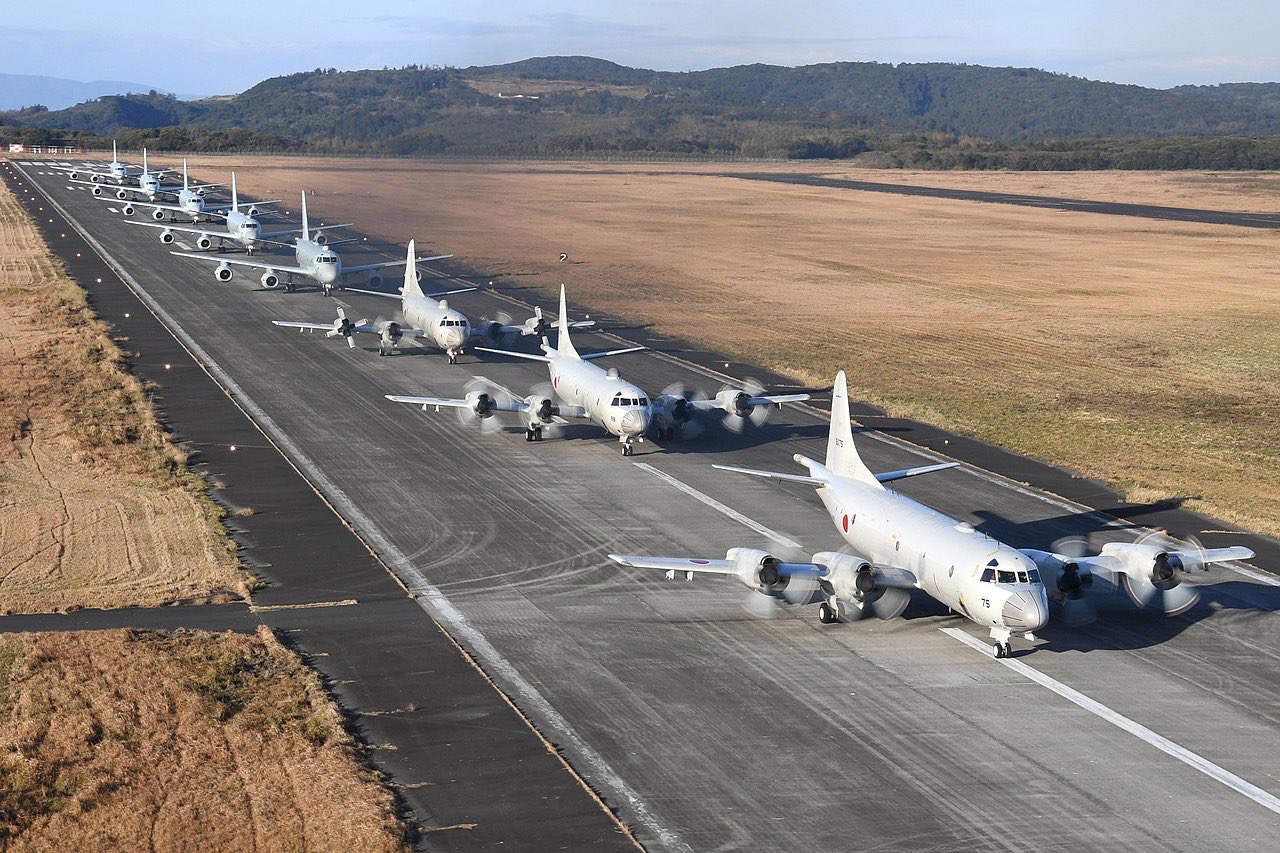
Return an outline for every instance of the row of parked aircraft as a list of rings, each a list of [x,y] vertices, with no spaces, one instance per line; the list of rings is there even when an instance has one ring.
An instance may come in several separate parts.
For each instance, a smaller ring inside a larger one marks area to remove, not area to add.
[[[665,571],[669,579],[707,574],[733,577],[748,589],[748,609],[768,615],[780,604],[817,606],[821,623],[850,621],[872,615],[886,620],[902,615],[912,590],[919,590],[990,631],[995,657],[1009,657],[1014,634],[1030,639],[1048,623],[1050,600],[1061,606],[1067,623],[1086,623],[1095,615],[1087,599],[1098,577],[1123,590],[1138,607],[1151,606],[1171,615],[1186,611],[1198,600],[1198,592],[1183,583],[1186,574],[1218,563],[1252,558],[1253,552],[1244,546],[1212,549],[1154,534],[1132,543],[1109,543],[1092,555],[1015,548],[886,487],[889,483],[958,466],[949,462],[875,474],[865,465],[854,443],[845,372],[835,378],[826,457],[822,462],[797,454],[794,458],[807,472],[798,474],[716,465],[727,472],[812,486],[850,552],[820,552],[806,562],[789,562],[756,548],[732,548],[721,558],[609,555],[622,566]],[[351,322],[341,308],[334,323],[277,320],[276,325],[343,338],[354,348],[354,334],[378,335],[380,356],[390,354],[406,339],[427,338],[454,363],[465,348],[546,364],[549,383],[521,397],[486,381],[472,387],[461,397],[386,395],[391,401],[437,411],[447,407],[483,424],[504,411],[521,417],[527,441],[540,441],[545,430],[572,418],[592,421],[619,439],[625,456],[651,431],[661,439],[673,438],[702,411],[721,410],[731,425],[761,418],[770,408],[808,400],[808,393],[766,395],[761,388],[725,388],[712,398],[700,399],[674,387],[655,397],[595,361],[646,349],[638,346],[581,354],[571,340],[571,330],[595,327],[594,321],[569,322],[563,284],[554,328],[539,309],[522,325],[490,319],[474,325],[443,297],[475,288],[425,294],[417,263],[450,257],[418,258],[411,240],[404,261],[404,284],[397,294],[365,288],[357,292],[398,299],[403,321]],[[164,229],[160,239],[168,245],[177,229],[202,235],[199,248],[209,249],[214,238],[238,243],[246,249],[293,234],[296,267],[185,252],[172,253],[213,263],[218,281],[231,280],[230,263],[263,269],[262,285],[276,287],[281,273],[312,278],[329,294],[345,272],[369,272],[371,286],[381,282],[377,271],[400,261],[344,267],[329,241],[309,228],[304,193],[301,227],[264,234],[255,217],[263,202],[241,212],[233,173],[230,204],[199,207],[150,204],[161,215],[191,214],[193,225],[137,223]],[[90,183],[154,180],[152,196],[170,192],[145,165],[136,173],[116,160],[102,172],[88,171]],[[535,354],[485,344],[539,337],[541,351]],[[216,235],[199,227],[199,216],[223,220],[227,233]],[[191,190],[184,167],[183,192],[204,192],[210,184]],[[553,347],[548,333],[558,333]]]

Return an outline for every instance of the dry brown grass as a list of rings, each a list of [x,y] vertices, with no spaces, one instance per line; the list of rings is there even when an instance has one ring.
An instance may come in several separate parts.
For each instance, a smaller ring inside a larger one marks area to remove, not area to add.
[[[395,815],[392,796],[359,761],[356,746],[316,676],[264,628],[256,635],[124,631],[0,636],[0,845],[9,850],[402,850],[405,829]]]
[[[1280,266],[1273,234],[1255,230],[752,182],[707,174],[742,169],[773,170],[797,166],[443,164],[422,162],[277,158],[236,164],[244,188],[288,200],[301,188],[318,190],[314,208],[324,216],[354,219],[370,232],[402,242],[413,236],[470,264],[551,293],[561,280],[579,301],[811,382],[829,382],[837,367],[848,368],[854,393],[899,414],[917,417],[1096,476],[1132,493],[1190,495],[1192,506],[1258,531],[1280,534],[1280,432],[1275,416],[1280,384]],[[1008,190],[1032,179],[1043,194],[1185,203],[1172,188],[1213,178],[1186,174],[952,175],[926,173],[919,182],[970,182]],[[1273,176],[1246,176],[1214,197],[1225,207],[1266,206],[1255,194],[1279,180]],[[226,176],[230,161],[209,157],[198,164]],[[910,179],[891,172],[864,172],[871,180]]]
[[[84,292],[65,276],[6,186],[0,188],[0,428],[7,439],[0,447],[0,613],[161,604],[186,600],[217,601],[247,594],[248,576],[241,572],[215,506],[203,496],[203,482],[185,470],[183,455],[159,426],[142,385],[122,368],[122,353],[87,307]]]

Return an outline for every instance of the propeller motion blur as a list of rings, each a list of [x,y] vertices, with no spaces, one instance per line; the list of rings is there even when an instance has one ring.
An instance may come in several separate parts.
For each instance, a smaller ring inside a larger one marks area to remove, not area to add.
[[[222,251],[228,241],[238,244],[251,256],[259,243],[266,242],[287,247],[285,243],[274,243],[278,238],[301,233],[301,228],[264,232],[258,218],[259,212],[257,204],[250,204],[244,212],[240,209],[236,184],[236,174],[231,172],[231,202],[228,207],[204,208],[206,215],[222,217],[221,227],[203,228],[170,223],[131,222],[131,224],[160,229],[159,240],[167,246],[176,240],[176,233],[194,234],[196,246],[203,251],[215,248]],[[122,210],[127,216],[133,212],[127,204]],[[164,218],[162,214],[155,218]]]
[[[806,476],[716,465],[723,470],[814,486],[834,523],[854,553],[821,552],[809,562],[785,562],[762,550],[731,548],[723,560],[609,555],[624,566],[665,570],[669,579],[682,572],[688,580],[700,573],[734,576],[750,589],[749,610],[769,614],[779,602],[793,604],[819,603],[820,622],[852,621],[872,613],[885,620],[902,615],[912,589],[919,589],[991,632],[995,657],[1009,657],[1014,633],[1030,639],[1049,621],[1049,586],[1058,602],[1083,595],[1095,570],[1116,577],[1137,603],[1148,603],[1178,587],[1180,571],[1253,556],[1247,547],[1202,551],[1174,550],[1149,542],[1107,544],[1097,558],[1072,557],[1046,552],[1017,550],[885,487],[888,482],[954,467],[954,462],[874,474],[864,465],[853,443],[844,371],[836,376],[826,460],[821,463],[798,454],[793,458],[810,471]],[[1169,613],[1186,609],[1180,601]]]
[[[357,292],[401,299],[401,315],[404,322],[380,319],[373,322],[363,319],[355,323],[349,320],[341,306],[337,311],[337,318],[332,324],[273,320],[274,325],[308,331],[325,331],[327,337],[344,337],[349,347],[355,348],[354,333],[366,333],[379,335],[379,356],[389,355],[405,341],[423,337],[445,352],[450,364],[454,364],[473,332],[466,317],[448,304],[442,297],[476,289],[469,287],[428,295],[421,290],[416,267],[415,244],[411,239],[407,249],[404,284],[399,295],[353,288]]]
[[[285,275],[284,286],[286,291],[294,291],[294,276],[306,278],[318,283],[326,296],[330,296],[335,288],[340,287],[344,276],[355,273],[369,272],[371,280],[377,280],[376,271],[387,267],[399,265],[400,261],[388,261],[348,267],[344,267],[341,259],[322,231],[317,231],[313,237],[309,226],[305,192],[302,197],[300,234],[294,245],[296,267],[247,260],[210,256],[186,252],[170,252],[174,255],[192,258],[217,264],[213,274],[219,282],[229,282],[234,276],[232,264],[262,270],[261,283],[265,288],[275,288],[281,285],[281,274]],[[451,258],[449,254],[428,258],[418,258],[418,262]],[[353,223],[343,223],[329,228],[347,227]]]
[[[639,387],[623,379],[616,369],[605,370],[591,363],[596,359],[644,350],[643,346],[579,355],[570,337],[570,328],[576,326],[567,320],[566,292],[561,285],[557,345],[553,348],[544,336],[541,355],[482,347],[477,350],[547,363],[551,385],[520,400],[496,398],[485,392],[473,392],[463,399],[387,395],[390,400],[421,405],[425,411],[433,407],[468,407],[482,420],[498,412],[520,412],[524,419],[526,441],[540,441],[546,428],[557,423],[557,418],[576,418],[594,421],[620,440],[624,457],[633,455],[635,442],[642,442],[651,425],[657,429],[660,438],[671,438],[679,426],[692,419],[694,409],[725,409],[731,422],[754,414],[757,408],[810,399],[808,394],[766,396],[728,387],[713,399],[692,401],[668,393],[652,401]],[[767,411],[751,419],[761,424]],[[541,311],[532,322],[542,321]]]

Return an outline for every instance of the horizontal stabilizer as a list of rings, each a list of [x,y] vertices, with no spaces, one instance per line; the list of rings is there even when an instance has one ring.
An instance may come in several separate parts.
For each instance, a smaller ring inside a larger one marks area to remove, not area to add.
[[[947,462],[880,473],[874,476],[880,483],[884,483],[957,467],[959,462]]]
[[[475,350],[486,352],[522,359],[543,362],[550,362],[550,357],[540,354],[536,354],[517,352],[484,347],[476,347]]]
[[[759,477],[783,481],[800,483],[818,487],[828,484],[825,480],[807,476],[777,472],[773,472],[718,464],[714,463],[712,467],[722,470]]]
[[[586,361],[598,359],[606,357],[624,354],[646,350],[648,347],[640,346],[625,348],[607,351],[584,354],[580,355],[581,360]]]

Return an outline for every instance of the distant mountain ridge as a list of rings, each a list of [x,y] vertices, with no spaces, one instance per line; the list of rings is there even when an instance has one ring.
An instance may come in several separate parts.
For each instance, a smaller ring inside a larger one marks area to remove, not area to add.
[[[0,122],[114,135],[133,129],[162,129],[175,141],[181,133],[253,133],[290,139],[310,150],[416,154],[490,155],[648,151],[658,153],[763,156],[854,156],[887,135],[914,135],[929,142],[937,135],[1002,145],[1034,146],[1046,141],[1280,134],[1280,82],[1187,86],[1164,90],[1095,81],[1034,69],[936,63],[839,62],[793,67],[758,64],[681,73],[632,68],[586,56],[553,56],[465,69],[426,67],[341,72],[321,69],[268,79],[235,96],[193,101],[153,95],[112,96],[47,113],[0,114]]]
[[[86,82],[40,75],[6,74],[0,72],[0,110],[12,110],[41,104],[51,110],[61,110],[101,96],[134,93],[147,93],[156,87],[134,82],[102,80]]]

